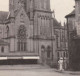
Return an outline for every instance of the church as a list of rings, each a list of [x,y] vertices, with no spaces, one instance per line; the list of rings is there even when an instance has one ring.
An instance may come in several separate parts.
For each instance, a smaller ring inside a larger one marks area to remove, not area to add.
[[[4,65],[17,64],[37,64],[48,65],[52,67],[58,67],[58,60],[62,57],[64,61],[64,66],[66,69],[68,62],[69,58],[68,57],[68,47],[67,28],[63,26],[60,25],[62,24],[58,22],[54,16],[53,18],[53,13],[50,8],[50,0],[9,0],[9,10],[8,12],[2,11],[0,11],[0,64]]]
[[[0,63],[8,64],[12,64],[16,62],[17,62],[17,64],[21,62],[22,63],[29,63],[34,62],[32,63],[48,64],[57,63],[57,57],[56,46],[56,42],[54,33],[53,22],[52,12],[50,8],[50,0],[9,0],[9,12],[0,12]]]

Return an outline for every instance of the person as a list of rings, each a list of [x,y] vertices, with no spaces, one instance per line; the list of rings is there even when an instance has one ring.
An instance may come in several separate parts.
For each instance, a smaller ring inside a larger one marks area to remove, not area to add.
[[[60,72],[61,71],[65,70],[63,68],[63,58],[60,58],[59,62],[58,60],[59,67]]]

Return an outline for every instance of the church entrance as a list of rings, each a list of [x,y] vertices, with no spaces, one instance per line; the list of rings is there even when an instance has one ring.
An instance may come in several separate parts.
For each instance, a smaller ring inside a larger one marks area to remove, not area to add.
[[[50,55],[52,55],[51,48],[50,46],[45,47],[45,46],[42,45],[41,48],[41,56],[42,64],[45,64],[50,65],[51,63],[52,56]]]
[[[52,57],[52,51],[51,53],[52,50],[50,46],[47,46],[47,50],[46,48],[47,52],[47,58],[46,62],[49,66],[50,65],[52,60],[51,61]]]
[[[45,59],[46,61],[45,56],[45,46],[43,44],[41,47],[41,56],[42,64],[45,64]]]

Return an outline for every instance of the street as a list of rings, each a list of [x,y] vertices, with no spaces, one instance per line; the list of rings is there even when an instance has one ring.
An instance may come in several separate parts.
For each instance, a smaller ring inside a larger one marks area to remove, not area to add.
[[[35,65],[20,65],[22,66],[18,65],[14,65],[16,66],[0,66],[0,76],[79,76],[77,75],[73,75],[62,73],[56,72],[55,70],[45,66]]]

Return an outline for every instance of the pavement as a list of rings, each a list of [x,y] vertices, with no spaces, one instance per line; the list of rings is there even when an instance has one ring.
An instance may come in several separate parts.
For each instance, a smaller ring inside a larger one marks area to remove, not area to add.
[[[4,66],[0,66],[0,76],[80,76],[80,72],[78,71],[75,72],[71,71],[62,71],[62,72],[56,69],[51,68],[47,66],[39,65],[2,65]]]
[[[56,69],[54,69],[55,72],[67,74],[74,75],[80,75],[80,71],[60,71]]]

